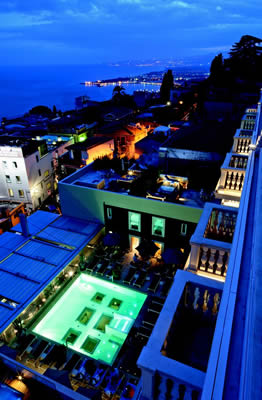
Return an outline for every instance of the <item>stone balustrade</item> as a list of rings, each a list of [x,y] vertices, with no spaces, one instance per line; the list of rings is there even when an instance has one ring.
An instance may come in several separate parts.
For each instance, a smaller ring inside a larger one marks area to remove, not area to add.
[[[198,264],[197,269],[208,273],[214,274],[225,277],[227,272],[228,263],[229,255],[229,251],[214,249],[204,246],[200,248],[199,255],[199,260]]]
[[[229,166],[234,168],[243,169],[245,170],[247,166],[248,158],[249,157],[245,157],[234,155],[230,158]]]
[[[153,399],[156,400],[200,400],[201,395],[201,391],[197,388],[195,388],[189,384],[184,382],[180,382],[175,380],[168,377],[163,376],[156,373],[155,380],[154,391],[154,395]]]

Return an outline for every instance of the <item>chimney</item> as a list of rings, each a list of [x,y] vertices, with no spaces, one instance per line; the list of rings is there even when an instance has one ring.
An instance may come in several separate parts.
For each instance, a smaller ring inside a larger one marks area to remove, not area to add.
[[[19,215],[22,232],[22,235],[27,238],[28,237],[30,236],[29,231],[27,219],[25,214],[21,213]]]

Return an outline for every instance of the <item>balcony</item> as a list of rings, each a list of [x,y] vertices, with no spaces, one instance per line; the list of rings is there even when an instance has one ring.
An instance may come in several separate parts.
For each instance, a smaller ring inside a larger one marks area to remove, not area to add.
[[[178,271],[173,285],[150,338],[143,350],[138,360],[138,365],[142,371],[142,400],[157,399],[200,399],[205,377],[217,319],[223,286],[222,282],[208,281],[201,277],[182,271]]]
[[[222,200],[222,204],[228,205],[228,201],[229,202],[235,202],[235,206],[238,207],[241,196],[248,160],[248,157],[236,154],[228,153],[221,168],[221,175],[216,188],[215,193],[215,197]]]
[[[210,203],[206,203],[203,213],[190,242],[191,246],[191,251],[188,265],[188,269],[198,274],[224,281],[227,273],[227,268],[229,260],[231,246],[236,225],[237,213],[234,208],[217,205]]]

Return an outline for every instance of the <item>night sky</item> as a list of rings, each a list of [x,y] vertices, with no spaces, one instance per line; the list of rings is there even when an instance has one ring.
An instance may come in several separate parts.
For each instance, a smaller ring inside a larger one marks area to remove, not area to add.
[[[162,0],[3,0],[0,3],[0,37],[1,65],[40,64],[94,64],[102,62],[113,62],[125,60],[143,60],[155,58],[166,59],[196,55],[215,54],[221,51],[226,52],[242,35],[247,34],[261,37],[262,0],[230,0],[224,1],[202,0],[196,1]]]

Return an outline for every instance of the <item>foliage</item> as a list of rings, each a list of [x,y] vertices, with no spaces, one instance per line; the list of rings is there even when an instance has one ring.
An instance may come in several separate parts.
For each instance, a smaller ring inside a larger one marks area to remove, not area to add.
[[[120,85],[116,85],[113,90],[112,99],[113,103],[119,106],[121,106],[128,107],[133,109],[136,108],[136,105],[134,101],[133,96],[129,95],[125,93],[125,89],[124,87]]]
[[[102,156],[94,160],[93,164],[93,168],[96,170],[113,170],[118,173],[122,174],[125,172],[128,161],[126,157],[125,157],[121,159],[117,157],[112,159],[107,156]]]
[[[40,106],[33,107],[29,112],[30,115],[50,115],[52,114],[52,110],[48,107],[47,106],[39,105]]]
[[[160,89],[160,97],[161,101],[165,103],[170,100],[170,91],[174,86],[174,80],[172,72],[172,70],[168,70],[164,75],[162,83]]]
[[[230,57],[224,60],[221,53],[216,56],[211,63],[210,74],[210,81],[216,86],[232,87],[232,85],[236,85],[239,80],[256,81],[262,81],[262,56],[261,47],[257,45],[262,42],[262,40],[252,36],[246,35],[241,37],[240,41],[233,45],[229,53]]]

